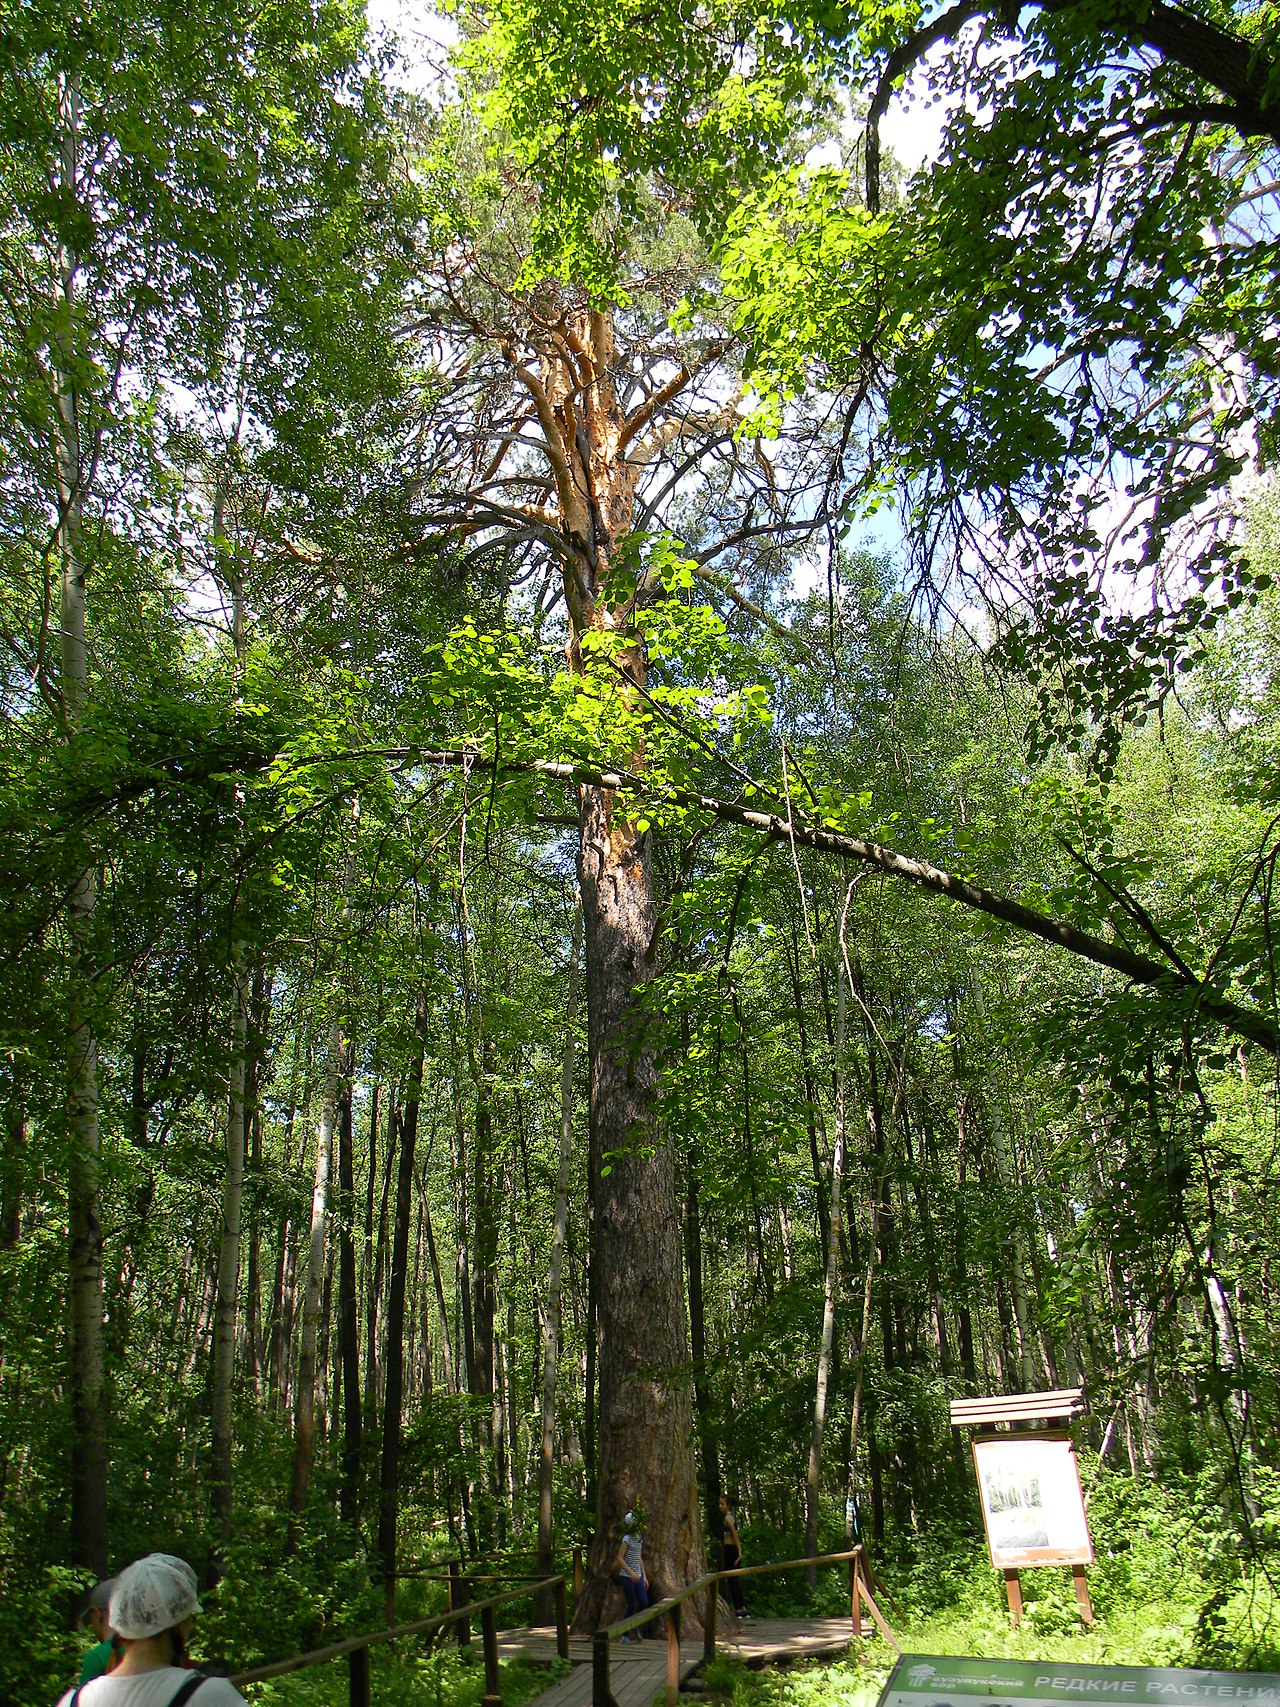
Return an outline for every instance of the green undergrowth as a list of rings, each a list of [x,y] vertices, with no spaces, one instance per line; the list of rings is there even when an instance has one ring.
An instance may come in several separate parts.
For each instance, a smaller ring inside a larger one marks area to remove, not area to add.
[[[371,1650],[372,1695],[379,1707],[478,1707],[485,1692],[483,1664],[478,1651],[471,1657],[448,1645],[426,1651],[408,1641]],[[348,1662],[340,1658],[267,1682],[245,1686],[244,1695],[258,1707],[345,1707],[348,1700]],[[520,1658],[500,1665],[500,1690],[503,1707],[522,1707],[570,1670],[568,1662],[557,1661],[536,1665]]]
[[[1096,1561],[1086,1572],[1095,1618],[1090,1626],[1082,1624],[1069,1570],[1050,1568],[1022,1572],[1024,1611],[1019,1628],[1012,1628],[1002,1577],[988,1563],[979,1521],[962,1509],[938,1519],[926,1533],[888,1535],[873,1551],[882,1608],[904,1652],[1067,1663],[1280,1671],[1280,1477],[1255,1476],[1261,1510],[1251,1551],[1224,1518],[1221,1492],[1209,1478],[1171,1478],[1164,1486],[1115,1475],[1098,1476],[1085,1466]],[[873,1707],[892,1667],[893,1656],[874,1632],[847,1661],[753,1669],[723,1654],[705,1669],[703,1700],[720,1707]],[[830,1570],[812,1591],[796,1579],[750,1579],[751,1608],[757,1617],[848,1612],[848,1582],[842,1571]],[[786,1556],[793,1537],[747,1537],[748,1556]],[[826,1538],[830,1551],[842,1544],[836,1535]]]

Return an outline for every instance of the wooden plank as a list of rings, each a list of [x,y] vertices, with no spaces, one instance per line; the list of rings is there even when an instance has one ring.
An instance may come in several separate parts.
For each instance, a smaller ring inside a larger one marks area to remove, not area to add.
[[[953,1426],[972,1426],[977,1424],[1010,1421],[1026,1421],[1059,1417],[1074,1417],[1083,1413],[1086,1408],[1083,1389],[1078,1387],[1038,1393],[1002,1395],[951,1401],[950,1420]]]

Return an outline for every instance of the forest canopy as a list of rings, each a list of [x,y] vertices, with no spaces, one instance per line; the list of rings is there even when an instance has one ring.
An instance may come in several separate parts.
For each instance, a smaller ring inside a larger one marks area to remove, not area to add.
[[[617,1611],[611,1570],[624,1511],[643,1509],[650,1574],[667,1589],[699,1576],[721,1491],[740,1493],[744,1527],[809,1553],[842,1540],[853,1512],[903,1575],[977,1545],[971,1475],[946,1424],[949,1397],[1084,1384],[1091,1485],[1121,1527],[1168,1500],[1211,1535],[1185,1659],[1267,1653],[1274,1544],[1277,998],[1270,902],[1278,846],[1275,203],[1280,84],[1272,10],[1223,6],[745,5],[513,0],[450,9],[448,66],[426,90],[348,0],[218,7],[0,3],[0,446],[0,886],[0,1608],[0,1686],[35,1701],[62,1688],[70,1589],[155,1546],[199,1563],[241,1663],[377,1622],[429,1556],[588,1547],[580,1629]],[[942,114],[937,154],[908,171],[880,135],[903,101]]]

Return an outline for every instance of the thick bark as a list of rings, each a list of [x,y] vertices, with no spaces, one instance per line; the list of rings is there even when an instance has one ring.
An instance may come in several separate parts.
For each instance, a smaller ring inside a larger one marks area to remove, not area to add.
[[[645,1560],[655,1596],[683,1586],[702,1571],[703,1549],[693,1458],[687,1323],[683,1288],[674,1159],[670,1144],[655,1141],[654,1101],[658,1076],[654,1050],[641,1031],[635,995],[644,983],[656,924],[649,835],[615,814],[614,798],[603,789],[581,790],[579,879],[583,900],[587,973],[591,1156],[596,1211],[592,1257],[599,1311],[599,1468],[591,1575],[574,1620],[580,1632],[619,1614],[623,1594],[609,1582],[625,1511],[643,1507]]]
[[[646,1513],[646,1561],[656,1591],[682,1586],[701,1571],[703,1559],[688,1389],[688,1340],[674,1156],[655,1130],[656,1052],[641,1023],[638,996],[649,976],[656,922],[649,834],[631,821],[610,786],[586,782],[579,789],[578,871],[583,906],[588,1027],[593,1290],[598,1314],[599,1449],[591,1575],[574,1619],[578,1630],[590,1629],[622,1603],[610,1579],[624,1512],[639,1503]],[[644,683],[644,648],[631,626],[636,589],[610,585],[615,553],[634,519],[636,485],[646,454],[644,440],[689,380],[685,369],[627,414],[614,384],[618,363],[613,319],[607,310],[583,310],[567,302],[559,324],[536,334],[536,360],[510,340],[505,347],[512,371],[528,396],[542,439],[555,494],[572,665],[585,677],[603,672],[625,703]],[[603,651],[586,642],[606,635],[617,643]]]

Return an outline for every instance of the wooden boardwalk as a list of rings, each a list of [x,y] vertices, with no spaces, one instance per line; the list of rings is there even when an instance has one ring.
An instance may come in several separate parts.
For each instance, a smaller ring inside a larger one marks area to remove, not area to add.
[[[835,1655],[846,1651],[852,1639],[850,1618],[846,1616],[814,1619],[759,1619],[746,1622],[739,1633],[718,1635],[717,1653],[758,1664],[776,1660]],[[666,1683],[666,1640],[613,1641],[610,1650],[612,1692],[619,1707],[651,1707],[655,1695]],[[536,1698],[536,1707],[589,1707],[592,1690],[591,1641],[571,1640],[569,1653],[574,1670]],[[554,1627],[535,1627],[499,1632],[498,1641],[500,1658],[549,1662],[556,1657]],[[703,1646],[700,1640],[681,1644],[681,1682],[703,1661]]]

